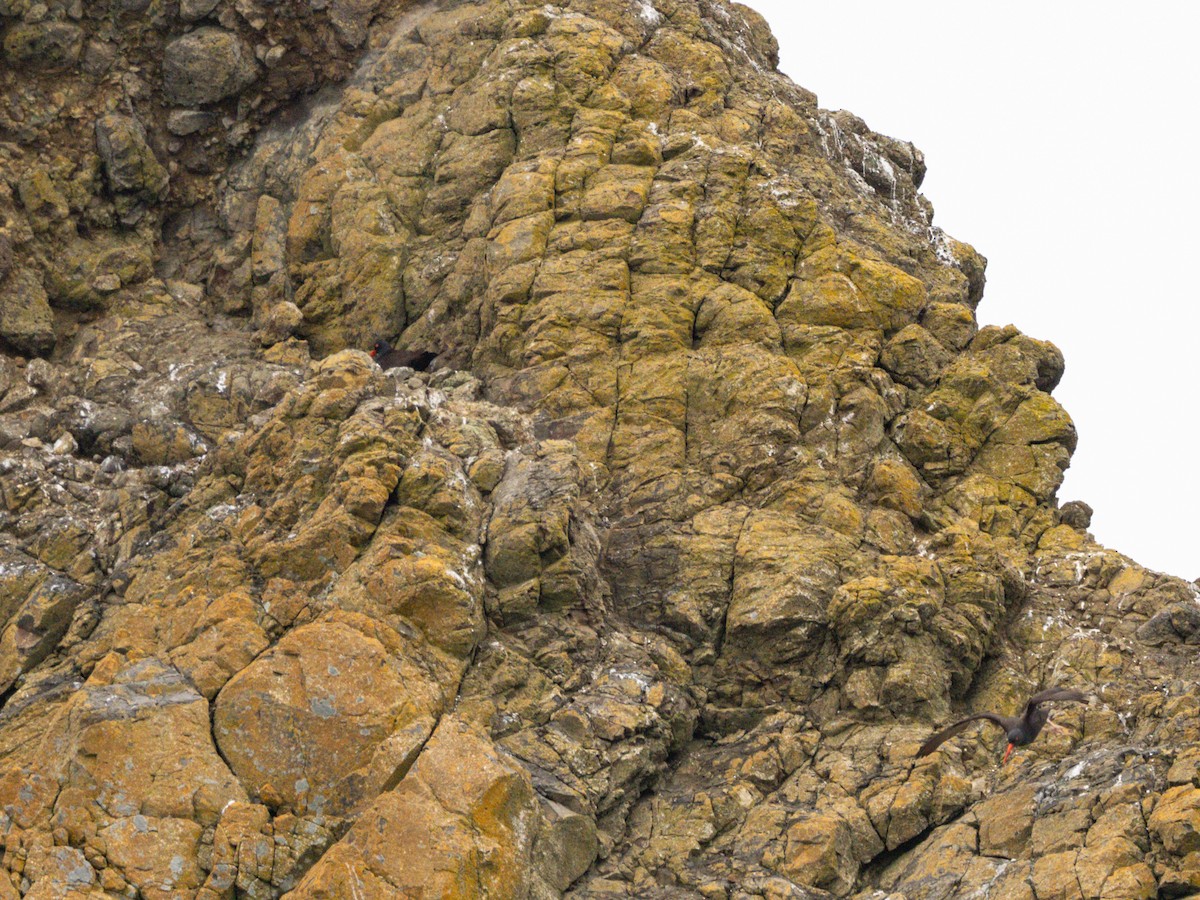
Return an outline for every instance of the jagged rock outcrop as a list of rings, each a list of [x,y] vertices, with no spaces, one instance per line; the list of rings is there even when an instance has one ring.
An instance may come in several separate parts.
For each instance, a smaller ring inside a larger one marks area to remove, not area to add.
[[[920,151],[837,112],[775,72],[776,45],[759,15],[724,0],[336,2],[269,10],[248,2],[190,0],[97,13],[79,6],[2,4],[6,142],[0,152],[0,767],[1,897],[580,897],[1135,898],[1200,891],[1200,708],[1195,697],[1198,590],[1095,543],[1086,504],[1056,498],[1077,435],[1052,393],[1065,365],[1057,348],[1008,328],[977,327],[985,260],[932,225]],[[913,755],[932,727],[964,708],[1008,708],[1048,683],[1088,689],[1092,701],[1057,713],[1063,725],[998,768],[993,732],[970,732],[921,761]],[[434,373],[381,372],[362,350],[379,336],[439,354]]]

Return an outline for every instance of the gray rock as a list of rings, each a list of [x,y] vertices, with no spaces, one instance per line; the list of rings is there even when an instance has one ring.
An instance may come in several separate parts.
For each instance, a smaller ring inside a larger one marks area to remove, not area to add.
[[[215,116],[211,113],[199,110],[174,110],[167,117],[167,129],[173,134],[179,136],[186,136],[208,128],[215,120]]]
[[[1058,512],[1061,523],[1080,530],[1085,530],[1090,527],[1093,510],[1090,505],[1082,501],[1070,501],[1063,504]]]
[[[107,453],[118,438],[129,433],[134,422],[134,416],[129,410],[106,404],[96,404],[75,399],[60,418],[60,423],[70,431],[84,453]]]
[[[84,33],[82,27],[66,22],[49,21],[34,23],[21,23],[12,27],[5,36],[3,43],[4,57],[11,63],[43,69],[65,68],[74,64],[82,54]]]
[[[330,20],[337,32],[339,40],[347,47],[356,47],[361,45],[366,37],[368,26],[379,4],[377,0],[333,0],[329,5]]]
[[[58,379],[58,375],[54,366],[46,360],[38,358],[30,360],[25,369],[25,380],[27,384],[40,391],[48,390],[56,386]]]
[[[49,438],[50,427],[55,418],[53,411],[42,406],[35,406],[0,415],[0,449],[19,445],[21,441],[29,437]]]
[[[1200,638],[1200,604],[1192,600],[1174,604],[1160,611],[1138,628],[1136,633],[1139,640],[1155,646],[1171,643],[1196,643]]]
[[[181,0],[179,10],[180,18],[188,22],[198,21],[209,15],[218,5],[218,0]]]
[[[263,345],[268,346],[276,344],[286,340],[294,334],[304,322],[303,314],[295,304],[289,301],[283,301],[272,306],[266,315],[259,333],[259,339]]]
[[[257,79],[259,70],[251,47],[235,34],[217,27],[203,27],[184,35],[168,44],[165,49],[163,68],[165,93],[170,103],[188,106],[201,105],[215,102],[238,93]]]
[[[95,39],[87,43],[82,56],[82,67],[85,73],[96,78],[108,72],[116,60],[118,53],[117,48],[110,44]]]

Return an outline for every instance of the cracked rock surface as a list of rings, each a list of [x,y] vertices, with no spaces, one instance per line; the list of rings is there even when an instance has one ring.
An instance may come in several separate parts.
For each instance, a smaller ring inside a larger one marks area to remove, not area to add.
[[[933,225],[920,150],[836,111],[774,71],[777,44],[756,12],[725,0],[361,0],[265,7],[245,0],[90,6],[0,1],[0,132],[0,897],[236,898],[549,897],[1134,900],[1200,892],[1200,722],[1197,587],[1144,568],[1089,536],[1090,507],[1056,496],[1077,435],[1052,393],[1065,363],[1053,344],[976,321],[986,261]],[[1011,713],[1040,686],[1075,686],[1091,695],[1001,768],[995,731],[973,728],[924,759],[913,755],[934,727],[979,708]],[[363,350],[377,338],[439,354],[432,372],[381,371]]]

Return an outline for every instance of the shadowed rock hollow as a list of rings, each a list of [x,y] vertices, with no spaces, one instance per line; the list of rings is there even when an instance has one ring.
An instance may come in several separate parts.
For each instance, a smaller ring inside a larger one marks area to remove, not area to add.
[[[1090,508],[1056,498],[1077,435],[1051,393],[1064,368],[1058,349],[1010,328],[976,327],[985,260],[932,225],[921,152],[817,101],[775,71],[777,45],[756,12],[721,0],[354,2],[278,6],[187,0],[104,13],[58,4],[0,4],[5,90],[0,161],[0,800],[5,898],[615,897],[1098,900],[1185,896],[1200,890],[1200,704],[1195,695],[1200,610],[1194,585],[1145,570],[1088,535]],[[996,731],[970,731],[920,761],[913,754],[933,727],[970,708],[1013,712],[1033,689],[1061,683],[1093,695],[1001,769]],[[362,350],[378,337],[439,354],[434,373],[381,372]]]

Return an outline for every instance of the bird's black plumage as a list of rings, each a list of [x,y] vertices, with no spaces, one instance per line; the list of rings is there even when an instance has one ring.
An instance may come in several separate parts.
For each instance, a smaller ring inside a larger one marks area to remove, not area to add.
[[[418,371],[426,371],[436,357],[435,353],[425,350],[402,350],[392,347],[386,339],[380,338],[374,342],[370,354],[383,370],[400,367],[408,367]]]
[[[1005,755],[1005,761],[1013,746],[1024,746],[1033,742],[1041,732],[1049,717],[1049,710],[1043,704],[1056,701],[1086,701],[1087,695],[1077,690],[1066,688],[1049,688],[1029,698],[1020,716],[1004,716],[993,713],[978,713],[961,720],[932,735],[917,752],[918,758],[930,754],[948,739],[960,733],[973,722],[983,720],[1001,727],[1006,733],[1009,745]]]

